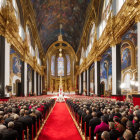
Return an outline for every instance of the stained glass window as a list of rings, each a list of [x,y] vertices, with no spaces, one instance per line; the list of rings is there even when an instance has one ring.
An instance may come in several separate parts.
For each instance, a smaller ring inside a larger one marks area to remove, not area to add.
[[[51,59],[51,75],[55,76],[55,56],[52,56]]]
[[[58,76],[64,76],[64,58],[62,57],[58,57],[57,61],[58,71]]]
[[[67,75],[70,75],[70,59],[69,55],[66,55],[67,65]]]

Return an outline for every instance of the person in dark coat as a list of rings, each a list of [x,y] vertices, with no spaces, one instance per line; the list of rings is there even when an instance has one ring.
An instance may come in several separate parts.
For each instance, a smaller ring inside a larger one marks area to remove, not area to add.
[[[2,133],[3,137],[2,135],[2,140],[16,140],[18,137],[18,132],[12,128],[14,128],[14,123],[13,122],[9,122],[8,125],[8,129],[3,130]]]
[[[89,125],[91,128],[91,140],[93,140],[94,134],[94,130],[96,126],[100,124],[101,121],[100,120],[97,116],[97,113],[96,112],[92,112],[92,116],[93,118],[89,121]]]
[[[109,131],[110,135],[110,140],[117,140],[117,139],[120,135],[119,130],[118,132],[115,128],[115,123],[113,122],[109,122],[109,126],[110,132]]]
[[[87,110],[86,113],[85,119],[84,119],[86,123],[86,136],[89,136],[89,122],[92,117],[90,113],[89,114],[89,110]]]

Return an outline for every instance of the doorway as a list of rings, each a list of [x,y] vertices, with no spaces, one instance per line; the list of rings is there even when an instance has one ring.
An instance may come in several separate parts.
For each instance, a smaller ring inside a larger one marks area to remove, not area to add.
[[[105,83],[103,82],[101,82],[100,87],[100,96],[104,95],[105,91]]]
[[[21,82],[18,78],[16,81],[16,96],[18,97],[22,96],[21,83]]]

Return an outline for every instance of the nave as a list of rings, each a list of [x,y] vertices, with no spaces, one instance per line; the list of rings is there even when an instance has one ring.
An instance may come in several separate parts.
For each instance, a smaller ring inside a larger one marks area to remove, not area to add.
[[[67,107],[66,104],[67,103],[62,102],[64,103],[56,103],[50,115],[41,132],[38,140],[46,140],[44,139],[51,140],[72,140],[70,139],[77,140],[81,140],[81,137],[71,117]]]

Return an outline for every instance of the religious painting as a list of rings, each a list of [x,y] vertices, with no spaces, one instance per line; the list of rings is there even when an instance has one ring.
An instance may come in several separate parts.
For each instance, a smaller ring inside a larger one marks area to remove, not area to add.
[[[86,11],[88,6],[90,2],[90,0],[60,0],[62,1],[56,0],[31,0],[33,5],[34,10],[36,15],[37,26],[39,33],[40,39],[45,52],[46,52],[50,45],[54,42],[58,40],[58,36],[60,33],[60,20],[62,27],[61,32],[63,36],[63,40],[67,42],[73,47],[76,52],[80,41],[80,39],[82,34],[82,30],[84,26],[86,15]]]
[[[18,90],[17,91],[18,87],[18,84],[16,82],[17,80],[20,84],[21,80],[21,70],[22,66],[21,62],[22,64],[20,57],[20,56],[14,49],[10,48],[10,84],[12,87],[12,95],[17,95],[18,96],[20,94]]]
[[[135,47],[137,46],[137,24],[135,24],[131,27],[130,27],[128,31],[122,36],[122,40],[128,40],[132,42]]]
[[[131,66],[131,52],[130,47],[129,49],[127,45],[129,44],[125,44],[125,48],[123,45],[123,50],[121,54],[121,68],[122,70],[127,68],[127,67]]]
[[[137,81],[137,77],[135,77],[135,73],[138,71],[137,62],[138,64],[137,60],[138,62],[137,57],[138,57],[137,46],[137,25],[135,24],[131,26],[127,32],[126,30],[126,33],[122,36],[121,51],[121,82],[123,86],[121,87],[122,89],[121,88],[122,93],[128,93],[132,91],[132,87],[131,82],[132,80]],[[137,90],[137,88],[133,88],[136,90]]]
[[[12,64],[11,62],[12,66],[12,72],[17,75],[20,74],[21,74],[21,63],[20,56],[12,49],[11,48],[10,53],[12,60]]]
[[[100,62],[100,83],[104,82],[105,87],[105,91],[111,91],[112,89],[112,49],[110,48],[105,52],[103,53],[102,58]]]
[[[28,63],[27,68],[27,86],[28,94],[32,94],[32,68]]]
[[[20,74],[21,72],[21,62],[19,58],[15,56],[14,58],[13,56],[13,73],[16,74]]]

